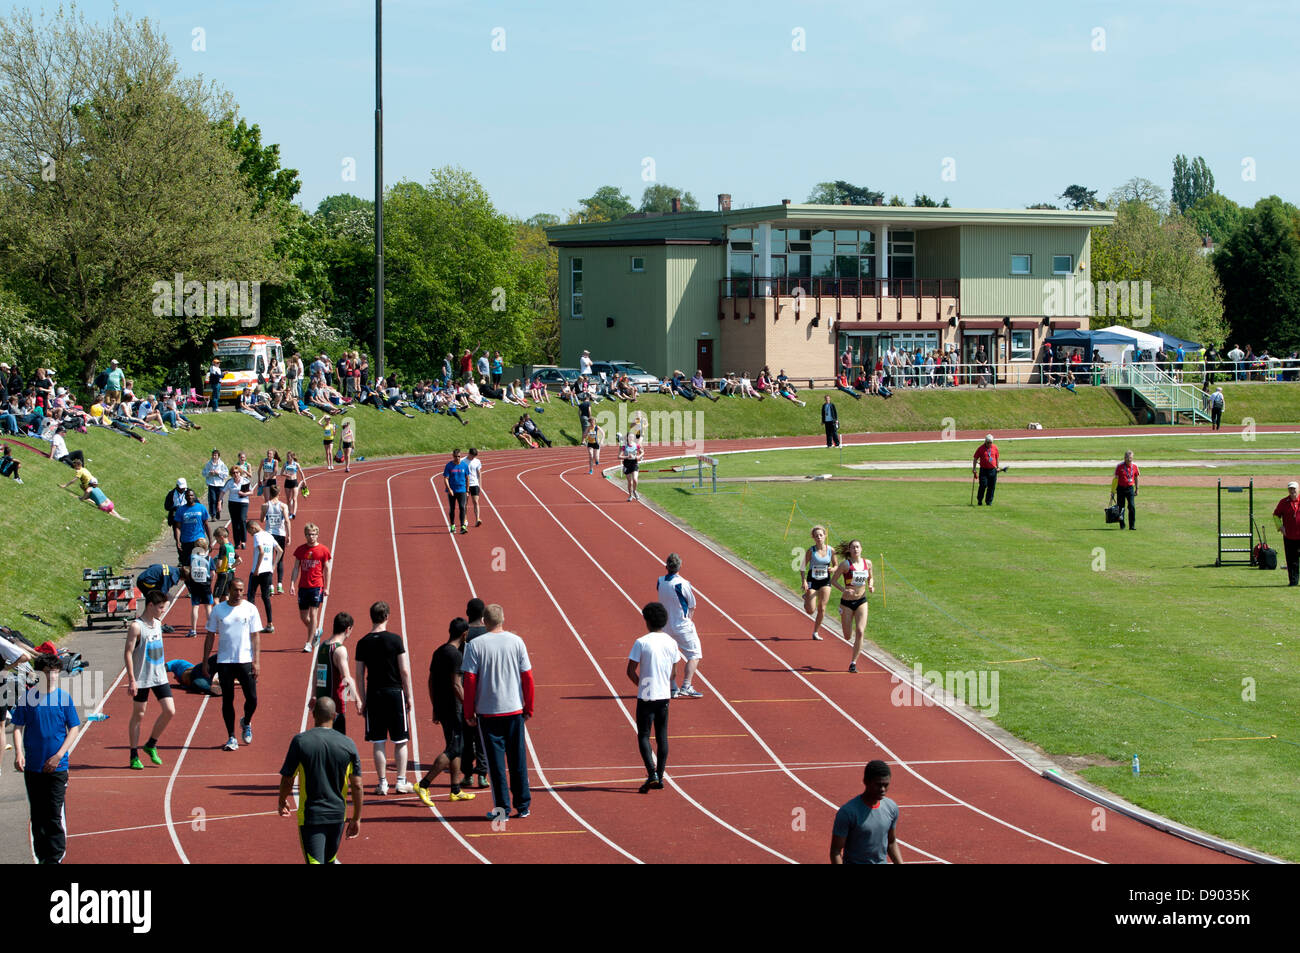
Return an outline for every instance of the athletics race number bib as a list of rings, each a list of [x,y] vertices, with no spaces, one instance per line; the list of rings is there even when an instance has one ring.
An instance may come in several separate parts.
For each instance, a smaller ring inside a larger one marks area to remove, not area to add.
[[[315,665],[315,685],[317,689],[324,690],[328,688],[328,662],[322,662]]]
[[[828,569],[824,567],[815,566],[811,568],[811,578],[815,580],[824,580],[828,578]]]
[[[852,584],[855,589],[866,585],[868,580],[868,574],[866,570],[854,570],[852,573]]]

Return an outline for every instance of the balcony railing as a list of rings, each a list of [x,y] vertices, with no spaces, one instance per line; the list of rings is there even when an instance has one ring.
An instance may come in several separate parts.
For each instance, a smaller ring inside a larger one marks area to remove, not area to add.
[[[944,297],[959,298],[960,278],[822,278],[800,277],[734,277],[721,279],[719,292],[720,298],[772,298],[801,296],[812,297],[866,298],[892,297],[897,298]]]

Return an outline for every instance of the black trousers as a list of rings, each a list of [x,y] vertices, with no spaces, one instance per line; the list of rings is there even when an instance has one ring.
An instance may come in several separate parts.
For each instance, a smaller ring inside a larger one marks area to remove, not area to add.
[[[992,504],[997,482],[998,470],[993,468],[981,468],[979,472],[979,481],[977,497],[977,504],[988,505]]]
[[[824,424],[826,436],[827,448],[840,446],[840,440],[837,421],[826,421]]]
[[[217,487],[209,486],[207,490],[207,507],[213,519],[221,519],[221,512],[222,487]]]
[[[248,508],[248,502],[236,502],[233,498],[228,501],[228,511],[230,519],[231,540],[236,547],[243,546],[246,542],[246,519]]]
[[[1135,528],[1135,486],[1119,486],[1117,490],[1117,503],[1120,508],[1121,519],[1120,524],[1122,529],[1124,525],[1124,508],[1127,503],[1128,519],[1128,525],[1130,529]]]
[[[455,516],[458,507],[460,515],[460,524],[464,526],[467,522],[466,510],[467,502],[467,492],[447,493],[448,514],[448,518],[454,530],[457,523]]]
[[[250,574],[247,590],[247,597],[250,603],[255,602],[256,595],[260,591],[265,609],[265,626],[273,625],[271,601],[273,572],[266,572],[259,574]]]
[[[257,679],[253,672],[252,663],[219,663],[216,668],[222,687],[222,715],[228,735],[235,736],[235,721],[234,686],[237,681],[244,696],[243,713],[243,721],[250,723],[258,705],[257,688]]]
[[[669,700],[647,701],[638,699],[636,707],[636,720],[640,753],[649,779],[663,779],[668,755],[668,712]],[[650,736],[653,727],[658,759],[651,750]]]
[[[1294,586],[1300,585],[1300,539],[1291,539],[1283,537],[1285,559],[1288,575],[1289,585]]]
[[[48,774],[34,771],[23,771],[30,810],[32,849],[38,864],[57,864],[62,862],[66,849],[66,835],[64,808],[68,771],[61,771]]]
[[[1217,430],[1221,429],[1222,408],[1220,407],[1211,407],[1212,429]]]

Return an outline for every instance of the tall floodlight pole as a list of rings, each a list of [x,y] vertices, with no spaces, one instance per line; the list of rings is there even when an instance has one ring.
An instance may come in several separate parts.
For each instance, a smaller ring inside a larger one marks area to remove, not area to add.
[[[382,93],[382,0],[375,0],[375,196],[375,308],[376,332],[376,377],[385,376],[384,337],[384,248],[383,225],[383,126]]]

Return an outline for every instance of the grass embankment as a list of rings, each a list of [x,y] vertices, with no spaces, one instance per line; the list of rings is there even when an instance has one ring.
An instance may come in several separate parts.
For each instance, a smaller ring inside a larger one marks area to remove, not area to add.
[[[163,527],[162,498],[178,475],[196,481],[213,445],[230,461],[241,448],[256,460],[268,446],[297,451],[308,465],[320,464],[319,430],[303,418],[287,416],[263,424],[228,411],[197,416],[204,431],[151,438],[145,446],[115,433],[69,434],[70,449],[83,449],[104,489],[131,524],[111,519],[57,488],[71,473],[22,448],[13,451],[23,466],[26,486],[0,480],[0,621],[44,637],[57,637],[80,623],[81,568],[107,564],[122,567],[148,548]],[[1021,428],[1032,419],[1047,427],[1122,426],[1133,421],[1126,409],[1105,389],[1080,388],[1076,396],[1060,390],[1005,389],[903,392],[888,401],[872,397],[856,401],[835,391],[843,432],[900,430],[939,431],[950,417],[958,428]],[[418,415],[412,420],[367,408],[356,409],[358,452],[370,458],[447,451],[453,446],[499,449],[518,446],[508,430],[521,411],[499,403],[492,409],[466,412],[467,427],[447,417]],[[635,410],[703,411],[704,439],[819,433],[820,392],[806,392],[807,409],[774,398],[760,402],[738,399],[687,402],[659,396],[642,397]],[[1296,392],[1294,385],[1229,385],[1229,419],[1252,415],[1259,424],[1281,419],[1281,390]],[[576,444],[579,437],[576,411],[554,400],[536,420],[556,445]],[[21,612],[35,613],[52,624],[47,627],[23,618]],[[597,405],[597,411],[618,411],[608,402]]]
[[[642,483],[643,493],[793,590],[792,553],[806,545],[811,522],[827,523],[833,540],[857,535],[884,578],[873,603],[868,637],[907,664],[933,671],[998,671],[1000,684],[996,722],[1055,756],[1085,758],[1084,776],[1140,805],[1220,836],[1300,861],[1300,831],[1295,824],[1294,766],[1300,743],[1300,661],[1295,634],[1297,597],[1281,570],[1267,573],[1244,567],[1215,568],[1215,506],[1213,489],[1151,486],[1140,492],[1138,532],[1104,526],[1097,486],[1000,483],[995,508],[970,508],[968,486],[894,472],[861,483],[750,483],[746,494],[688,494],[668,484]],[[768,473],[829,472],[827,450],[818,464],[805,451],[727,457],[730,470],[759,466]],[[1094,458],[1103,439],[1016,444],[1014,453]],[[870,449],[858,457],[919,459],[924,454],[951,455],[952,446],[932,444]],[[1142,439],[1142,452],[1167,458],[1184,454],[1188,437]],[[1267,518],[1282,490],[1256,500],[1257,515]],[[1141,775],[1131,774],[1132,755],[1141,756]],[[781,535],[798,501],[788,539]],[[1297,447],[1294,436],[1275,443]]]

